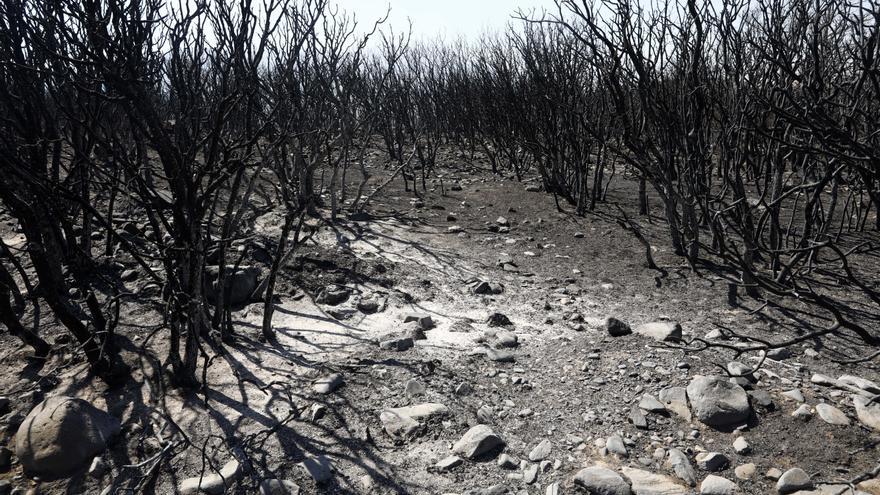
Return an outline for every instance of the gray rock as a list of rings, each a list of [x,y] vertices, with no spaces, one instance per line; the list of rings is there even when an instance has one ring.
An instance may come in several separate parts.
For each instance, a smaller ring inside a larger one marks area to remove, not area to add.
[[[517,335],[512,332],[506,331],[501,331],[496,334],[496,339],[495,346],[498,348],[513,348],[518,346],[519,344]]]
[[[419,381],[414,379],[409,379],[405,384],[405,391],[406,395],[411,396],[416,396],[423,395],[426,391],[426,386]]]
[[[503,285],[499,283],[495,282],[485,281],[479,280],[472,284],[471,289],[472,293],[476,295],[495,295],[503,293],[504,289]]]
[[[463,461],[460,457],[456,456],[449,456],[439,461],[435,466],[435,469],[439,472],[443,473],[448,472],[455,468],[463,463]]]
[[[623,475],[631,481],[632,492],[636,495],[688,495],[690,490],[669,477],[634,468],[626,467],[622,468]]]
[[[605,445],[609,453],[615,454],[624,457],[628,456],[628,452],[620,435],[614,434],[607,439]]]
[[[416,313],[412,313],[405,316],[404,323],[415,321],[420,325],[423,330],[429,330],[435,326],[432,317],[429,315]]]
[[[57,396],[45,400],[36,406],[25,418],[19,427],[15,437],[15,453],[25,472],[50,479],[65,476],[82,467],[96,455],[104,451],[109,441],[120,432],[121,426],[118,419],[94,407],[86,401],[66,396]]]
[[[449,410],[445,405],[437,403],[425,403],[416,405],[396,408],[390,408],[383,410],[380,414],[380,420],[383,424],[383,428],[388,435],[399,440],[407,440],[416,436],[421,431],[424,422],[436,418],[441,418],[449,415]]]
[[[682,387],[671,387],[661,391],[659,395],[659,400],[663,403],[667,410],[671,411],[689,422],[692,420],[692,415],[688,404],[686,388]]]
[[[630,326],[624,322],[613,317],[608,317],[605,321],[604,326],[606,331],[610,336],[614,337],[618,337],[628,335],[632,333]]]
[[[651,338],[658,341],[670,341],[674,342],[682,339],[682,328],[680,324],[675,322],[659,321],[640,325],[635,328],[635,333]]]
[[[422,423],[415,420],[410,417],[397,414],[387,411],[380,412],[380,419],[383,425],[384,431],[390,436],[399,440],[407,440],[416,437],[422,430]]]
[[[523,471],[523,481],[527,484],[532,484],[537,480],[538,474],[538,470],[539,466],[536,464],[528,464]]]
[[[810,381],[814,384],[826,386],[838,386],[839,384],[836,380],[826,375],[820,374],[812,374]]]
[[[323,455],[316,456],[311,456],[307,457],[299,464],[303,469],[315,482],[319,484],[327,482],[332,478],[333,466],[329,459]]]
[[[880,406],[876,403],[871,403],[870,399],[859,395],[853,395],[852,398],[859,421],[865,425],[875,430],[880,431]]]
[[[703,453],[697,454],[696,459],[698,467],[703,470],[711,472],[716,472],[724,469],[729,463],[729,459],[724,454],[716,452],[709,452],[707,453]]]
[[[740,362],[736,361],[732,361],[727,364],[726,368],[728,372],[731,376],[745,378],[749,381],[753,383],[757,382],[757,381],[753,373],[753,368],[750,366]]]
[[[573,481],[576,486],[585,490],[588,495],[631,495],[632,492],[629,484],[616,472],[601,466],[592,466],[581,470],[575,475]]]
[[[819,403],[815,407],[817,413],[822,420],[827,423],[832,425],[845,426],[850,424],[849,418],[839,409],[831,405],[823,403]]]
[[[225,270],[225,278],[226,290],[224,296],[224,304],[231,306],[241,306],[259,297],[260,281],[261,272],[259,268],[251,266],[240,266],[236,269],[232,266],[228,266]],[[220,266],[205,266],[205,294],[209,303],[215,304],[219,295],[219,282]]]
[[[812,480],[806,472],[799,468],[792,468],[785,472],[779,479],[776,484],[776,492],[782,495],[793,493],[802,490],[810,490],[813,486]]]
[[[765,474],[766,477],[774,481],[776,481],[782,476],[783,472],[777,468],[770,468]]]
[[[644,394],[640,400],[638,406],[639,408],[648,412],[659,413],[666,413],[666,408],[663,403],[659,401],[653,396],[649,394]]]
[[[478,425],[469,429],[453,447],[453,452],[467,459],[472,460],[496,453],[505,447],[505,442],[486,425]]]
[[[508,455],[503,453],[498,457],[497,462],[498,466],[504,469],[515,469],[519,466],[519,462],[515,459]]]
[[[466,382],[462,382],[455,388],[454,393],[460,396],[465,396],[469,395],[473,392],[473,388],[470,384]]]
[[[322,404],[315,403],[317,404],[312,404],[308,410],[303,412],[303,416],[308,420],[313,423],[317,422],[325,416],[327,412],[327,407]]]
[[[470,489],[465,491],[462,495],[501,495],[509,493],[509,489],[506,485],[502,484],[497,484],[486,488]]]
[[[641,409],[636,405],[631,408],[629,418],[631,422],[636,428],[644,430],[648,429],[647,419]]]
[[[511,320],[505,315],[499,312],[491,313],[487,318],[486,323],[491,327],[507,327],[512,326]]]
[[[478,421],[482,424],[488,424],[492,422],[493,418],[493,410],[488,405],[482,405],[476,412],[476,416]]]
[[[738,486],[733,482],[725,478],[714,475],[708,475],[702,482],[700,486],[700,495],[734,495],[739,493]]]
[[[763,408],[764,410],[771,411],[775,409],[775,405],[769,392],[765,390],[749,390],[747,393],[754,407]]]
[[[541,461],[546,459],[550,454],[552,450],[552,444],[548,439],[544,439],[536,446],[531,450],[528,456],[530,461],[535,462]]]
[[[331,286],[333,287],[325,287],[318,295],[315,299],[315,302],[319,304],[326,304],[330,306],[336,306],[337,304],[341,304],[345,302],[351,294],[351,290],[345,287]]]
[[[470,333],[476,330],[474,328],[468,321],[463,320],[459,320],[452,323],[448,329],[449,332],[454,333]]]
[[[795,389],[791,390],[782,392],[782,395],[791,400],[801,403],[805,402],[805,399],[802,393],[799,389]]]
[[[379,342],[380,349],[402,352],[411,349],[414,345],[414,341],[412,337],[403,335],[389,335],[382,338]]]
[[[338,373],[334,373],[322,377],[315,381],[312,387],[315,392],[321,394],[328,394],[333,392],[343,385],[343,376]]]
[[[554,482],[547,486],[545,491],[545,495],[562,495],[561,486],[559,482]]]
[[[300,488],[297,484],[290,480],[266,479],[261,482],[259,490],[259,495],[300,495]]]
[[[199,493],[205,493],[211,495],[215,495],[223,493],[240,477],[241,473],[240,463],[233,459],[228,462],[220,469],[219,473],[213,472],[206,472],[201,476],[197,476],[185,479],[179,485],[178,490],[181,495],[193,495]]]
[[[802,404],[790,415],[793,417],[804,421],[808,421],[812,416],[812,408],[807,404]]]
[[[746,392],[739,386],[731,383],[720,377],[712,376],[707,377],[698,375],[693,378],[687,388],[687,394],[694,414],[701,422],[714,427],[722,427],[745,422],[751,414],[751,409]]]
[[[678,449],[673,448],[668,450],[668,458],[667,462],[672,468],[675,475],[689,486],[696,486],[697,476],[696,478],[696,473],[686,455]]]
[[[843,375],[838,378],[838,383],[851,386],[875,394],[880,394],[880,385],[870,380],[869,380],[851,375]]]
[[[357,304],[358,310],[366,314],[371,314],[375,313],[380,310],[380,305],[377,301],[370,299],[361,299]]]
[[[485,352],[486,358],[491,361],[498,362],[515,362],[515,354],[510,351],[490,348],[487,348]]]
[[[766,357],[773,360],[780,361],[788,359],[792,357],[792,351],[788,348],[779,348],[766,351]]]

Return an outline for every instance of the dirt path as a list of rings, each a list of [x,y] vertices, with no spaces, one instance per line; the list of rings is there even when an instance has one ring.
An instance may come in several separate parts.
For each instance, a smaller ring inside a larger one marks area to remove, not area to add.
[[[694,470],[696,484],[711,473],[735,482],[741,493],[773,493],[776,481],[764,473],[801,466],[818,481],[845,481],[873,468],[872,433],[855,418],[850,391],[810,383],[812,373],[855,374],[876,380],[873,368],[838,368],[800,348],[785,360],[769,360],[748,384],[751,418],[737,431],[713,428],[671,412],[656,413],[638,408],[646,394],[655,399],[672,387],[686,387],[696,375],[717,375],[734,354],[714,351],[688,355],[644,335],[610,336],[603,326],[605,316],[615,316],[634,326],[662,319],[680,322],[686,339],[721,327],[766,328],[767,322],[749,314],[749,308],[731,309],[719,304],[727,287],[716,277],[691,275],[676,257],[658,247],[656,257],[671,274],[662,280],[640,263],[638,243],[600,215],[582,218],[558,214],[550,196],[524,192],[522,183],[478,175],[461,177],[461,190],[430,194],[416,206],[409,195],[394,190],[371,208],[372,217],[323,229],[298,253],[297,270],[307,291],[283,293],[273,321],[278,342],[260,341],[261,307],[255,304],[234,315],[238,337],[227,352],[210,362],[207,393],[159,392],[158,362],[142,358],[131,387],[112,393],[83,378],[83,368],[71,368],[54,391],[90,399],[125,418],[125,441],[113,450],[111,475],[95,480],[84,474],[67,482],[42,485],[45,493],[97,493],[109,486],[124,486],[138,470],[119,468],[153,456],[167,440],[181,437],[161,428],[171,418],[193,445],[164,466],[154,493],[173,493],[181,480],[236,458],[245,466],[231,492],[253,494],[264,479],[291,479],[306,493],[570,493],[579,470],[600,464],[627,476],[636,494],[697,492],[670,462],[680,452]],[[486,424],[505,443],[504,456],[444,463],[458,440],[477,424]],[[815,416],[810,422],[811,438],[803,438],[804,424],[790,415],[800,404],[782,393],[798,390],[808,405],[833,404],[849,416],[849,426],[830,425]],[[445,413],[418,419],[407,435],[393,436],[380,414],[388,408],[441,403]],[[430,316],[434,325],[407,351],[382,350],[377,344],[387,335],[413,329],[403,321],[412,313]],[[142,342],[157,314],[133,307],[123,333],[134,344]],[[717,451],[729,460],[713,472],[700,466],[698,454]],[[320,481],[301,464],[311,458],[333,466]],[[313,386],[332,374],[339,374],[343,386],[326,394]],[[337,304],[319,303],[321,290],[343,290],[347,295]],[[499,294],[473,294],[476,280],[504,287]],[[496,312],[508,317],[510,325],[492,326],[486,319]],[[740,435],[750,444],[750,452],[737,452],[732,443]],[[377,302],[376,313],[359,310],[361,301]],[[755,356],[740,356],[740,360],[753,365]],[[667,488],[654,492],[639,483]],[[544,441],[544,452],[532,452]]]

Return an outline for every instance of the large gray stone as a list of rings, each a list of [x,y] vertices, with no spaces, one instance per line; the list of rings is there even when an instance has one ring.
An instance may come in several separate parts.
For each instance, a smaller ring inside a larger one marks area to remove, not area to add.
[[[506,444],[491,428],[485,425],[478,425],[469,429],[457,443],[453,447],[453,453],[470,460],[486,456],[501,450]]]
[[[705,424],[715,427],[722,427],[745,422],[751,414],[751,409],[746,392],[743,388],[720,377],[714,376],[702,376],[698,375],[693,378],[687,388],[687,395],[690,402],[692,411],[696,418]]]
[[[109,441],[120,432],[120,420],[82,400],[65,396],[59,396],[46,399],[31,410],[19,427],[15,439],[15,453],[26,473],[48,478],[56,478],[70,474],[80,468],[85,467],[94,456],[104,451]]]
[[[616,472],[600,466],[592,466],[581,470],[576,474],[573,481],[576,486],[584,490],[590,495],[631,495],[630,485]]]
[[[258,292],[261,272],[259,268],[250,266],[241,266],[237,269],[230,266],[225,269],[226,287],[224,298],[224,304],[231,306],[241,306],[260,296]],[[212,304],[216,303],[220,291],[219,282],[220,267],[215,265],[205,267],[205,289],[208,302]]]

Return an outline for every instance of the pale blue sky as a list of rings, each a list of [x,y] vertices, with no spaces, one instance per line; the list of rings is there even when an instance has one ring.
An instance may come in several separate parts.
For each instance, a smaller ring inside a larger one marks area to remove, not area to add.
[[[518,7],[526,11],[534,9],[539,12],[545,8],[551,11],[555,9],[553,0],[335,0],[336,4],[346,11],[356,14],[360,26],[364,27],[383,15],[390,2],[391,8],[390,23],[396,33],[407,29],[407,17],[412,20],[414,38],[432,38],[440,35],[449,40],[462,36],[472,39],[476,38],[485,30],[502,31],[511,19],[511,15]]]

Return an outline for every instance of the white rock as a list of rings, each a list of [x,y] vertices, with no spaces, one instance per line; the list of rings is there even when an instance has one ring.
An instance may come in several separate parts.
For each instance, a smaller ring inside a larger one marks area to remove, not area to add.
[[[739,491],[738,487],[734,482],[716,475],[708,475],[702,482],[700,488],[700,495],[734,495],[740,492]]]
[[[221,468],[219,473],[213,472],[205,472],[203,476],[197,476],[185,479],[180,484],[178,490],[181,495],[193,495],[197,493],[206,493],[210,495],[216,495],[224,492],[240,477],[241,473],[240,465],[238,461],[233,459],[228,462]]]
[[[744,437],[740,436],[735,439],[733,443],[733,447],[737,454],[743,455],[751,452],[751,447]]]
[[[634,468],[625,467],[621,469],[623,473],[631,482],[632,492],[636,495],[688,495],[690,490],[669,477]]]
[[[820,403],[815,408],[817,413],[822,420],[829,424],[842,426],[846,426],[850,424],[849,418],[841,411],[837,408],[828,404]]]
[[[876,403],[870,403],[870,399],[857,395],[853,395],[852,397],[858,419],[862,423],[867,426],[876,430],[880,431],[880,406]]]
[[[784,495],[796,492],[800,490],[807,490],[813,487],[812,481],[806,472],[799,468],[792,468],[785,472],[777,481],[776,488],[777,493]]]

